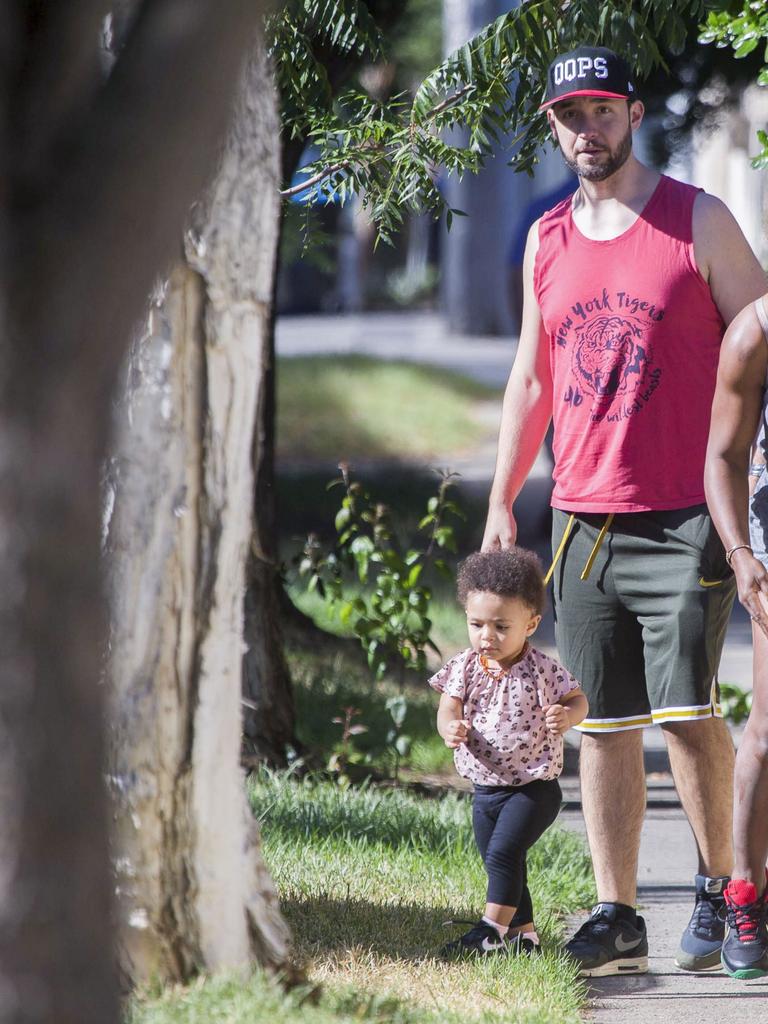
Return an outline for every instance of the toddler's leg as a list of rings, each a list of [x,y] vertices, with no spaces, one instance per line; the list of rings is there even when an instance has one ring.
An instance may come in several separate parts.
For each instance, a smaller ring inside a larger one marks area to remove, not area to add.
[[[527,882],[527,858],[523,859],[523,881],[522,892],[518,906],[512,919],[509,924],[509,933],[511,937],[519,932],[531,932],[535,930],[533,920],[533,908],[531,895]]]
[[[487,853],[498,824],[499,816],[513,791],[512,789],[476,787],[473,805],[473,829],[478,849],[488,872]],[[507,931],[507,926],[515,913],[515,906],[501,908],[500,912],[491,917],[486,912],[485,919],[493,922],[503,939]]]
[[[509,790],[497,815],[494,828],[485,848],[484,861],[488,877],[488,887],[485,917],[504,926],[508,926],[521,903],[526,882],[526,853],[557,816],[561,801],[560,787],[556,780],[532,782],[518,789]],[[532,915],[532,907],[529,920],[519,924],[528,924]]]

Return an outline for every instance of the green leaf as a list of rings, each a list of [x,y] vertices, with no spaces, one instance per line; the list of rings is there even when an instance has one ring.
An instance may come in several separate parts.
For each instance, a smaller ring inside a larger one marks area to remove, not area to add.
[[[398,753],[401,757],[406,757],[409,755],[412,745],[412,741],[410,737],[404,734],[397,737],[395,741],[394,745]]]
[[[341,533],[346,525],[351,521],[351,510],[347,507],[342,507],[336,514],[334,523],[337,533]]]
[[[411,587],[415,586],[420,577],[423,570],[423,564],[420,563],[413,565],[407,579],[407,585]]]
[[[391,696],[386,700],[385,705],[396,727],[400,729],[405,719],[408,707],[407,700],[403,695]]]
[[[759,37],[746,38],[734,51],[734,57],[740,59],[745,57],[756,49],[759,44]]]

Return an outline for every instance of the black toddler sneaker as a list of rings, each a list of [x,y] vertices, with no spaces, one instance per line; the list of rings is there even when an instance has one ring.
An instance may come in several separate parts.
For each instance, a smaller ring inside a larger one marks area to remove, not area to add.
[[[726,877],[709,877],[701,875],[695,875],[695,906],[690,920],[682,936],[675,960],[676,966],[686,971],[699,972],[721,969],[721,949],[725,933],[725,919],[726,909],[724,891],[730,879]]]
[[[440,951],[440,956],[446,959],[460,957],[469,954],[483,956],[494,954],[510,952],[510,944],[500,937],[498,931],[486,922],[480,920],[474,924],[470,930],[457,939],[446,944]],[[473,924],[470,921],[463,921],[455,920],[444,923],[449,924]]]
[[[625,919],[615,903],[599,903],[592,909],[590,917],[578,930],[565,947],[565,952],[580,966],[580,976],[593,977],[634,973],[645,973],[648,969],[648,947],[645,921],[638,915],[634,923]]]

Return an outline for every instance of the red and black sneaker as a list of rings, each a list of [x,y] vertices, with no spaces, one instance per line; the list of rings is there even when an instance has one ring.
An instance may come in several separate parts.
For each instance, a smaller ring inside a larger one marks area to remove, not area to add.
[[[768,928],[766,924],[766,892],[758,897],[755,885],[744,879],[732,879],[724,891],[728,929],[722,946],[722,962],[728,974],[739,979],[749,979],[765,976],[768,972]]]

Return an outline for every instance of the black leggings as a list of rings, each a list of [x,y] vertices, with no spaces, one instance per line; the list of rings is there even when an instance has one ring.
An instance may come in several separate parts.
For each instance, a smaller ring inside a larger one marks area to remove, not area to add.
[[[488,875],[487,903],[517,907],[512,924],[523,924],[533,920],[533,908],[527,882],[526,856],[528,851],[556,818],[560,808],[562,795],[558,780],[535,780],[523,786],[501,787],[475,785],[473,812],[473,825],[476,842]]]

